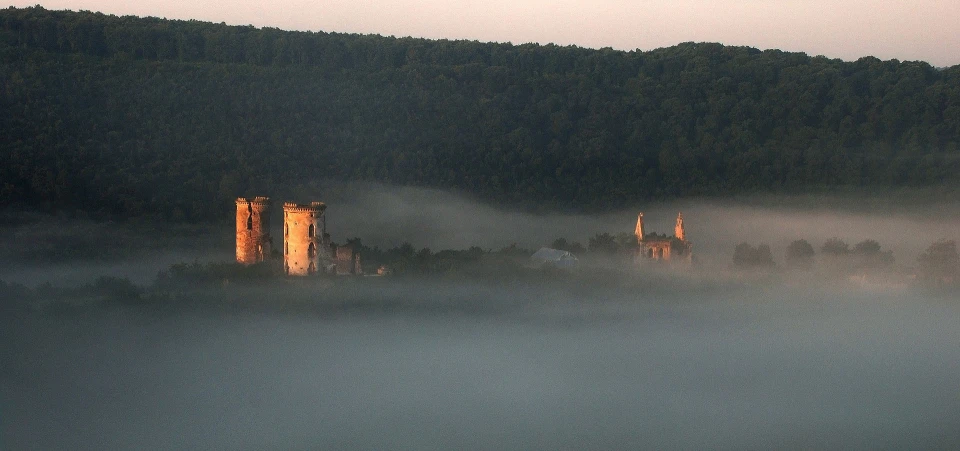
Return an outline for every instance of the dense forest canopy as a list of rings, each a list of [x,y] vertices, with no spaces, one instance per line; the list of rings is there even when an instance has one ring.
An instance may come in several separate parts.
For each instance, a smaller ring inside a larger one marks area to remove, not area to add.
[[[450,189],[528,209],[607,210],[654,198],[767,191],[798,192],[837,187],[890,187],[956,184],[960,179],[960,65],[939,70],[923,62],[882,61],[869,57],[852,62],[778,51],[693,42],[642,53],[530,44],[520,45],[307,32],[49,10],[38,7],[0,11],[0,207],[25,207],[131,217],[154,217],[193,221],[223,220],[237,195],[286,195],[320,180],[366,180]]]

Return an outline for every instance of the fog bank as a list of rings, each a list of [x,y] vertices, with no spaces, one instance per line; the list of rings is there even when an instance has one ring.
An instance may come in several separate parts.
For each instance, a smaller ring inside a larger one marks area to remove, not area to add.
[[[567,294],[554,290],[418,284],[398,291],[412,299],[397,308],[343,304],[316,313],[191,310],[164,313],[131,308],[4,316],[0,329],[0,401],[5,409],[0,419],[4,448],[17,449],[616,449],[624,448],[685,449],[954,449],[960,445],[960,397],[957,388],[960,304],[910,295],[881,295],[839,291],[752,289],[640,296],[625,290],[618,295]]]

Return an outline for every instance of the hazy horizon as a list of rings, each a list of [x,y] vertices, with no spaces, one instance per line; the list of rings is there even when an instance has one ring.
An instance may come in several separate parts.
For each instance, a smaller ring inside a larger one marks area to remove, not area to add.
[[[597,233],[633,233],[637,211],[644,211],[648,231],[671,234],[678,210],[684,214],[688,234],[700,264],[718,270],[729,266],[737,243],[770,244],[776,262],[783,263],[785,249],[792,240],[807,239],[817,250],[829,238],[838,237],[851,246],[866,239],[878,240],[884,251],[892,251],[898,265],[915,267],[917,256],[937,239],[957,240],[955,225],[960,215],[960,203],[925,193],[902,194],[900,199],[890,195],[781,196],[641,202],[630,208],[594,214],[553,212],[539,214],[508,209],[443,190],[355,182],[312,187],[291,196],[273,195],[272,233],[276,244],[281,240],[282,202],[319,200],[327,203],[326,224],[334,242],[343,243],[358,236],[365,245],[389,249],[406,242],[418,249],[465,249],[474,245],[490,251],[515,244],[531,251],[562,237],[585,246]],[[194,225],[157,223],[134,225],[92,220],[73,220],[64,228],[62,218],[36,213],[23,223],[0,226],[5,239],[0,241],[0,280],[28,284],[88,281],[105,274],[131,278],[135,283],[149,284],[159,271],[179,262],[234,261],[232,214],[221,224]],[[83,249],[98,249],[104,258],[80,266],[76,253]],[[72,257],[50,261],[64,243],[71,243]],[[98,236],[112,236],[108,246],[101,246]]]
[[[528,0],[509,2],[504,0],[459,2],[392,0],[306,2],[301,0],[283,0],[269,5],[249,0],[235,1],[229,9],[218,3],[149,0],[133,3],[110,0],[70,0],[28,1],[16,0],[8,5],[19,7],[39,5],[49,9],[90,10],[107,14],[147,16],[306,31],[321,31],[480,41],[574,45],[591,48],[611,47],[620,50],[650,50],[691,41],[782,50],[852,60],[871,55],[881,59],[921,60],[940,67],[960,64],[960,36],[952,30],[960,20],[960,3],[934,0],[897,4],[875,0],[847,0],[836,2],[789,0],[736,2],[728,0],[706,2],[699,0],[628,2],[624,0],[601,0],[596,2]]]

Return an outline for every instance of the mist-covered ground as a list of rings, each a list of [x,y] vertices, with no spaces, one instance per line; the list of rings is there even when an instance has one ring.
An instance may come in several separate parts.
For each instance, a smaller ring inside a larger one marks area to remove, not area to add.
[[[3,449],[614,449],[625,448],[682,449],[957,449],[960,441],[960,303],[948,297],[923,295],[919,291],[867,292],[844,289],[695,283],[652,277],[668,286],[646,288],[642,280],[621,280],[594,288],[562,280],[500,284],[430,280],[301,284],[291,282],[193,292],[172,308],[109,306],[68,309],[9,310],[3,314],[1,383]]]
[[[231,261],[233,227],[110,223],[35,216],[0,224],[0,281],[25,285],[31,296],[0,292],[0,449],[828,449],[960,449],[960,302],[956,291],[929,291],[900,283],[866,288],[815,273],[741,273],[729,268],[734,245],[742,241],[770,244],[779,264],[787,243],[803,237],[817,248],[830,236],[853,242],[875,238],[904,266],[916,265],[916,255],[938,238],[957,239],[958,204],[927,198],[904,203],[880,199],[836,197],[674,202],[642,206],[650,231],[671,233],[676,211],[682,209],[700,266],[683,271],[625,268],[617,261],[572,272],[487,273],[481,277],[413,277],[240,281],[171,288],[153,284],[157,272],[178,261]],[[336,242],[359,235],[368,246],[390,247],[405,242],[434,249],[517,245],[534,249],[559,237],[584,243],[598,232],[632,232],[637,211],[590,215],[510,213],[449,194],[429,190],[372,186],[295,200],[328,200],[328,229]],[[128,279],[147,290],[142,299],[101,298],[76,288],[101,275]]]

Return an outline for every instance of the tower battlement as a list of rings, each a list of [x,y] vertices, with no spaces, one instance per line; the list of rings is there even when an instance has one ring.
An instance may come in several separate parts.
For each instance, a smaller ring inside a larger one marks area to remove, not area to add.
[[[270,203],[269,198],[260,196],[250,199],[241,197],[236,199],[236,259],[239,264],[252,264],[265,261],[270,254],[272,242],[269,231],[269,221]]]
[[[309,204],[300,204],[293,202],[285,202],[283,206],[284,212],[291,213],[322,213],[327,208],[324,202],[312,202]]]
[[[283,204],[284,218],[284,247],[283,251],[284,259],[284,272],[289,275],[309,275],[323,272],[330,266],[332,261],[326,232],[325,213],[326,205],[322,202],[312,202],[308,204],[300,204],[292,202],[287,202]]]
[[[243,197],[237,198],[236,203],[239,205],[269,205],[270,201],[270,197],[259,196],[252,199],[245,198]]]

